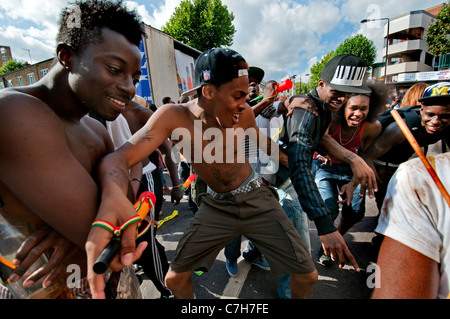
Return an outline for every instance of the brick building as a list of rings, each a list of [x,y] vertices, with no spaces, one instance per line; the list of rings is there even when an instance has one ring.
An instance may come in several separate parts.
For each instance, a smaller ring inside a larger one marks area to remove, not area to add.
[[[0,58],[1,56],[0,63],[0,68],[4,66],[3,65],[9,60],[12,60],[12,56],[11,49],[9,46],[6,46],[0,45]]]
[[[17,87],[29,85],[34,83],[38,81],[47,74],[54,62],[54,57],[35,64],[29,65],[24,66],[22,69],[4,74],[5,75],[0,75],[0,89],[10,87]]]

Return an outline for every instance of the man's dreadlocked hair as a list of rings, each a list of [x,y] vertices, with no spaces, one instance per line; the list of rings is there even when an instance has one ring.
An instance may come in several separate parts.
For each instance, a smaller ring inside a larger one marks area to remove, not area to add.
[[[64,43],[68,45],[78,54],[82,52],[86,46],[92,43],[97,43],[101,41],[101,31],[104,26],[125,36],[129,41],[139,47],[141,39],[144,34],[144,29],[139,16],[135,11],[129,11],[122,5],[122,1],[110,2],[112,1],[89,0],[87,1],[77,1],[63,10],[60,20],[60,28],[57,37],[57,43]]]

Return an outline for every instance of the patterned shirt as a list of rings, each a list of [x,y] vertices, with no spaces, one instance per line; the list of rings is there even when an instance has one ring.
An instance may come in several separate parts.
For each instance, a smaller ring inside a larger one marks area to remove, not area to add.
[[[312,158],[320,140],[330,124],[331,118],[331,113],[326,109],[324,101],[319,98],[316,89],[307,95],[309,95],[314,101],[318,108],[318,116],[299,108],[295,109],[292,115],[285,118],[285,123],[281,136],[281,140],[284,144],[288,155],[289,165],[289,174],[303,209],[311,220],[313,220],[317,228],[319,235],[324,235],[336,231],[336,229],[330,216],[329,211],[322,198],[315,182],[311,169]]]

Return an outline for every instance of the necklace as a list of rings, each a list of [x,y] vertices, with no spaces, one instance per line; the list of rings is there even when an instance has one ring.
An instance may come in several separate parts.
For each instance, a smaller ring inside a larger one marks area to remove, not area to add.
[[[342,142],[341,131],[342,133],[342,128],[340,125],[339,130],[339,141],[342,146],[348,145],[353,139],[358,131],[359,131],[359,125],[358,125],[355,130],[353,134],[349,140],[345,143]]]

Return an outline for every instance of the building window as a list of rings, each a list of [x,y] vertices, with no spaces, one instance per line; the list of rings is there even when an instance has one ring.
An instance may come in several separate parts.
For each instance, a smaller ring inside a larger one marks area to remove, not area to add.
[[[29,73],[28,75],[27,73],[28,83],[29,85],[34,84],[36,82],[34,73]]]
[[[20,86],[23,86],[23,81],[22,76],[18,76],[17,78],[19,87]]]
[[[42,69],[40,72],[40,75],[42,79],[48,72],[49,71],[47,67],[46,69]]]
[[[434,56],[430,54],[427,52],[426,51],[425,58],[425,64],[431,66],[433,66],[433,58]]]

